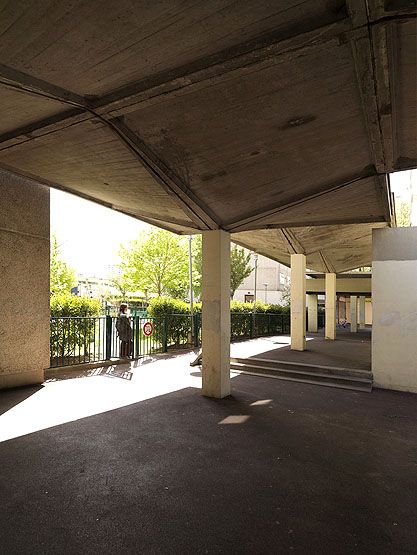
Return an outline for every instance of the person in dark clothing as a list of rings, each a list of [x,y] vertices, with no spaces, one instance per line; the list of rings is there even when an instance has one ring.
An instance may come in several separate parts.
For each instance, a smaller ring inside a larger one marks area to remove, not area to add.
[[[133,343],[132,340],[133,335],[131,323],[129,313],[128,306],[125,302],[120,305],[120,313],[117,319],[116,324],[116,328],[119,338],[121,342],[120,347],[120,356],[123,358],[128,358],[131,356]]]

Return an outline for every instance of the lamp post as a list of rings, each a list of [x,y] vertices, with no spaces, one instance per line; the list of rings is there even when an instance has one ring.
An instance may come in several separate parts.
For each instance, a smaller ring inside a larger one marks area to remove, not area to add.
[[[253,313],[257,312],[256,311],[257,290],[257,279],[258,259],[258,255],[255,251],[254,254],[254,273],[255,271],[254,278],[254,298]]]
[[[268,283],[265,283],[263,284],[265,288],[265,303],[267,303],[267,291]]]
[[[189,278],[190,300],[190,304],[191,326],[191,340],[193,343],[194,339],[194,328],[193,305],[193,283],[192,260],[192,235],[189,235]]]

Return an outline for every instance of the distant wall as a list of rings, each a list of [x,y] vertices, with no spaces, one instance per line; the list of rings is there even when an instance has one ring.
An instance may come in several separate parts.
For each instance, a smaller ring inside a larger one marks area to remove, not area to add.
[[[49,366],[49,247],[49,188],[0,170],[0,388],[39,383],[43,381],[45,368]]]
[[[408,228],[380,229],[373,231],[373,297],[372,368],[375,385],[380,387],[417,393],[417,227]]]

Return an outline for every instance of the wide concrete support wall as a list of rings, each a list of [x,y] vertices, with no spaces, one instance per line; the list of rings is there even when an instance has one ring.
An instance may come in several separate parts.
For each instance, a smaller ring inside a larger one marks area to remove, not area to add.
[[[49,189],[34,182],[17,177],[0,169],[0,388],[41,383],[44,378],[44,369],[49,366],[50,309],[49,302]]]
[[[304,351],[306,346],[306,279],[305,275],[306,269],[306,257],[302,254],[293,254],[291,257],[291,350]]]
[[[417,393],[417,227],[407,228],[382,229],[373,231],[373,290],[372,294],[373,318],[372,345],[372,369],[375,386],[380,387]]]
[[[352,333],[356,333],[358,329],[358,324],[357,326],[358,318],[357,306],[358,304],[356,295],[351,295],[350,298],[350,321],[351,325],[350,330]]]
[[[230,234],[220,230],[203,232],[202,252],[203,260],[202,293],[202,370],[203,394],[210,397],[222,398],[230,395]]]
[[[325,277],[325,335],[326,339],[336,340],[336,273],[327,273]]]
[[[307,300],[308,322],[308,331],[314,333],[318,331],[318,296],[311,294],[307,296]]]

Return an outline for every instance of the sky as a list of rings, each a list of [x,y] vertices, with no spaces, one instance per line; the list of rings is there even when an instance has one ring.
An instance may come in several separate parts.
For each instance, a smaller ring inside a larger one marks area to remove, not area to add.
[[[51,233],[57,236],[61,257],[74,268],[77,273],[92,276],[106,277],[109,272],[108,266],[118,264],[118,258],[117,253],[121,244],[126,244],[130,241],[136,239],[141,231],[151,228],[150,225],[100,205],[55,189],[51,189],[51,206],[50,210],[51,224]]]
[[[109,266],[118,264],[118,258],[117,253],[121,244],[126,244],[130,241],[136,239],[141,231],[151,228],[150,225],[105,207],[59,190],[51,189],[51,232],[56,234],[62,258],[73,267],[78,274],[84,274],[90,276],[108,277]],[[411,183],[414,182],[415,191],[417,191],[417,170],[396,173],[391,175],[391,189],[397,197],[410,201],[411,195]]]

